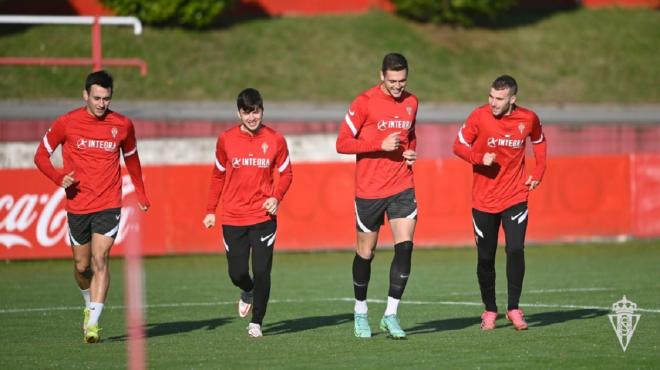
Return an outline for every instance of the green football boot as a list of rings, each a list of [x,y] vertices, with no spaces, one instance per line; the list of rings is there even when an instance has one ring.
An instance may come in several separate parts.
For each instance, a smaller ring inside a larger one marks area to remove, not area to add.
[[[354,333],[356,337],[361,338],[371,338],[371,331],[368,320],[368,316],[365,312],[365,314],[354,313]]]
[[[394,339],[402,339],[406,338],[406,334],[400,326],[398,316],[395,314],[391,315],[387,315],[383,317],[380,322],[380,329],[388,333],[389,336]]]

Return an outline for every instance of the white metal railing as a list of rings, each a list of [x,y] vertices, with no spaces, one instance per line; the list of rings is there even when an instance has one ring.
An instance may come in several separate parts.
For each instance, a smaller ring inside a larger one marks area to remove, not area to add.
[[[46,24],[79,25],[92,25],[97,17],[91,16],[45,16],[23,15],[0,15],[0,23],[11,24]],[[139,36],[142,32],[142,23],[138,18],[131,16],[98,16],[98,22],[102,25],[132,25],[134,29],[134,34]]]
[[[54,58],[32,57],[0,57],[0,65],[61,65],[72,66],[91,65],[94,71],[100,70],[104,64],[112,66],[125,66],[138,67],[142,76],[147,75],[147,65],[144,60],[137,58],[120,58],[102,59],[101,25],[124,25],[133,26],[134,35],[140,35],[142,32],[142,26],[141,22],[138,18],[130,16],[44,16],[22,15],[0,15],[0,24],[44,24],[67,25],[91,25],[91,39],[92,53],[91,58]]]

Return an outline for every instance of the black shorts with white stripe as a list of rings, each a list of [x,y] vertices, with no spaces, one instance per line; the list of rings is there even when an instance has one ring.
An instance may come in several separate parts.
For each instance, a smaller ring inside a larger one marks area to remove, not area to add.
[[[525,238],[528,221],[528,207],[527,202],[521,202],[510,207],[499,213],[488,213],[472,208],[473,226],[476,243],[480,251],[485,251],[489,256],[494,254],[497,247],[500,225],[504,228],[507,253],[510,251],[521,250],[524,246]]]
[[[417,204],[415,195],[415,191],[412,187],[401,192],[385,198],[373,199],[355,198],[356,226],[358,232],[376,232],[384,222],[384,217],[386,213],[389,220],[400,218],[407,218],[417,220]]]
[[[113,208],[87,214],[79,214],[67,213],[68,224],[69,228],[69,236],[72,246],[76,246],[85,244],[91,241],[92,232],[110,237],[114,239],[118,234],[121,216],[121,208]]]

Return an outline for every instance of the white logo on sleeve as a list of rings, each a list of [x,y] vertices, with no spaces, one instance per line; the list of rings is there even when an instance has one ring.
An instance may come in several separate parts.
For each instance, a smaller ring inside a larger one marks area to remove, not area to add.
[[[350,116],[354,116],[355,114],[355,112],[349,109],[348,113],[349,113]]]

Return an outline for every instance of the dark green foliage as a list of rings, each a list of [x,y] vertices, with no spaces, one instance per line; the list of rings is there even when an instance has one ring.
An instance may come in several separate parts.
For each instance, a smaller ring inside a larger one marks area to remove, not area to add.
[[[202,28],[211,25],[217,18],[220,13],[232,4],[235,0],[102,0],[103,4],[113,10],[119,15],[136,16],[142,21],[148,24],[163,25],[176,25],[194,28]]]
[[[444,23],[466,26],[472,26],[476,24],[481,20],[492,20],[517,3],[519,0],[500,0],[496,1],[484,0],[393,0],[398,13],[409,18],[423,22]]]

